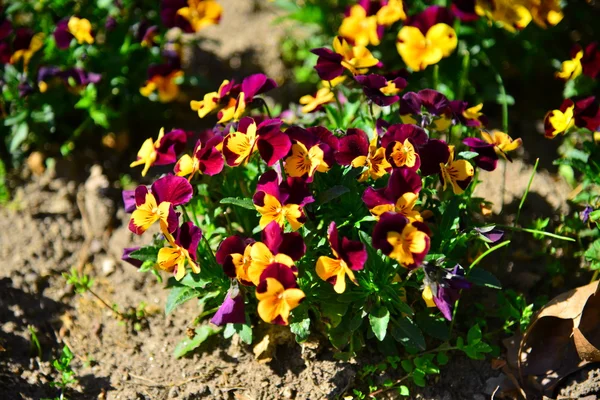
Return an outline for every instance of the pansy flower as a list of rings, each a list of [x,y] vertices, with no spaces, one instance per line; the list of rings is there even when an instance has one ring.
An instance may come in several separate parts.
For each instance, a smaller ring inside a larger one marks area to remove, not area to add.
[[[561,71],[556,72],[555,76],[565,81],[572,80],[576,78],[583,73],[583,69],[581,61],[583,57],[584,53],[583,49],[578,45],[572,52],[570,60],[563,61],[561,65]]]
[[[333,42],[333,51],[326,48],[321,48],[310,50],[319,57],[315,69],[322,80],[330,81],[342,75],[344,68],[349,70],[353,75],[357,75],[366,73],[370,67],[376,66],[379,62],[365,46],[351,46],[344,38],[336,37]]]
[[[257,242],[252,245],[250,251],[251,262],[247,272],[249,278],[255,285],[259,284],[262,273],[271,263],[277,263],[288,266],[297,275],[297,269],[294,265],[294,261],[298,260],[306,253],[306,247],[302,238],[299,233],[295,232],[283,233],[283,228],[275,221],[273,221],[266,226],[262,232],[262,242]]]
[[[396,103],[401,98],[397,95],[407,86],[406,80],[400,76],[392,80],[388,80],[383,76],[375,74],[370,74],[368,75],[359,75],[355,77],[357,81],[362,87],[365,94],[370,101],[382,107]]]
[[[590,77],[590,78],[595,79],[599,76],[600,72],[600,50],[598,42],[594,42],[586,46],[581,61],[583,74]]]
[[[437,307],[445,318],[450,321],[452,318],[453,308],[460,295],[460,291],[464,289],[470,289],[473,285],[464,276],[464,269],[458,264],[453,268],[443,268],[430,264],[425,264],[423,268],[425,273],[424,278],[424,285],[422,297],[428,307]]]
[[[424,128],[427,127],[437,131],[442,131],[447,129],[452,125],[453,119],[451,103],[444,95],[439,92],[432,89],[423,89],[417,93],[413,92],[409,92],[403,95],[400,101],[400,109],[399,111],[401,120],[406,124],[417,124]]]
[[[407,18],[402,0],[385,0],[380,2],[383,3],[376,14],[378,24],[385,26],[390,26],[396,22]]]
[[[297,126],[292,126],[286,130],[286,133],[293,141],[290,154],[285,160],[285,172],[291,177],[299,178],[304,177],[310,182],[316,172],[327,172],[333,165],[335,152],[338,148],[338,139],[327,129],[323,127],[313,127],[305,129]]]
[[[539,27],[545,28],[549,25],[554,26],[558,24],[564,17],[561,6],[560,0],[535,0],[529,2],[528,6],[533,20]]]
[[[165,271],[172,272],[176,280],[181,280],[185,275],[185,266],[189,265],[194,273],[200,273],[200,267],[196,264],[197,258],[197,248],[202,236],[201,230],[190,222],[186,222],[179,227],[172,236],[165,235],[171,247],[164,247],[159,250],[157,258],[157,263],[159,268]]]
[[[487,171],[494,171],[497,165],[497,160],[501,157],[512,162],[512,160],[508,152],[516,150],[522,145],[522,139],[520,138],[513,140],[510,136],[503,132],[495,130],[489,133],[481,130],[482,139],[470,137],[463,140],[464,144],[470,147],[471,151],[478,153],[474,160],[477,166]]]
[[[417,221],[410,221],[402,214],[388,212],[381,215],[373,231],[372,239],[373,247],[380,250],[389,257],[394,259],[399,262],[402,266],[409,269],[413,269],[419,266],[423,261],[426,255],[429,250],[430,244],[429,230],[424,223]]]
[[[90,21],[85,18],[80,18],[73,16],[66,20],[62,20],[57,23],[57,26],[53,34],[57,47],[63,50],[69,47],[72,39],[76,39],[79,44],[94,44],[94,38],[92,34],[92,27]]]
[[[193,111],[197,111],[200,118],[203,118],[219,107],[219,102],[227,96],[235,85],[235,81],[224,80],[217,91],[208,93],[204,95],[203,100],[198,101],[194,100],[190,101],[190,106]]]
[[[271,166],[287,155],[291,146],[291,142],[288,136],[281,131],[281,121],[278,119],[269,119],[257,124],[253,118],[249,117],[244,117],[240,122],[238,126],[237,131],[229,133],[223,140],[223,153],[229,166],[237,166],[248,161],[252,154],[257,151],[268,166]]]
[[[574,99],[574,111],[575,125],[580,128],[586,128],[593,132],[597,131],[600,126],[600,105],[594,96],[589,96],[587,97]]]
[[[300,109],[302,113],[309,113],[321,110],[323,105],[326,104],[331,103],[335,101],[335,94],[327,87],[323,87],[318,90],[314,96],[310,95],[304,95],[299,99],[299,103],[304,106]]]
[[[250,238],[243,238],[236,235],[229,237],[222,241],[215,255],[217,263],[221,265],[225,274],[231,278],[237,278],[239,282],[245,285],[251,285],[253,284],[248,275],[248,270],[251,264],[251,248],[255,241]]]
[[[448,146],[443,140],[431,139],[420,149],[422,162],[421,165],[421,172],[423,176],[439,174],[443,186],[443,190],[447,190],[448,184],[452,187],[454,194],[462,194],[472,180],[474,173],[474,167],[466,160],[454,160],[454,146]]]
[[[134,233],[140,235],[146,231],[150,226],[159,221],[162,233],[169,237],[178,227],[178,216],[173,207],[189,202],[193,194],[193,190],[189,182],[184,178],[171,175],[168,175],[156,180],[152,185],[150,190],[145,186],[138,186],[135,191],[136,210],[133,211],[129,224],[129,229]]]
[[[406,20],[404,26],[400,29],[397,39],[397,48],[398,52],[407,66],[416,71],[420,71],[431,65],[438,63],[442,58],[447,57],[455,50],[458,42],[456,33],[452,27],[453,21],[453,16],[449,9],[438,6],[431,6],[420,14]]]
[[[140,249],[142,247],[138,246],[137,247],[125,248],[124,247],[122,255],[120,260],[124,261],[137,268],[141,267],[143,263],[141,260],[136,259],[131,256],[132,253]]]
[[[401,214],[411,221],[422,221],[423,219],[418,211],[414,209],[415,205],[418,200],[418,194],[422,187],[421,177],[413,170],[405,168],[400,168],[393,171],[385,188],[375,189],[369,187],[365,190],[362,196],[362,200],[373,215],[378,219],[383,214],[387,212],[392,212]]]
[[[287,220],[294,231],[300,228],[304,223],[306,219],[303,208],[307,204],[315,201],[308,189],[306,181],[299,178],[288,177],[285,181],[281,181],[280,178],[275,170],[270,170],[263,174],[259,179],[255,195],[253,197],[253,201],[257,210],[261,215],[259,224],[263,229],[273,221],[276,221],[282,228]]]
[[[58,67],[52,66],[47,67],[40,67],[38,71],[37,82],[39,90],[43,93],[47,91],[49,82],[54,78],[58,78],[66,86],[70,88],[73,87],[77,90],[85,87],[89,84],[94,83],[92,84],[98,83],[101,79],[101,75],[96,73],[86,71],[80,68],[71,68],[66,70],[62,70]]]
[[[532,20],[532,16],[528,5],[523,4],[523,1],[505,0],[477,0],[476,3],[475,10],[478,15],[483,16],[498,23],[502,27],[511,32],[524,29]]]
[[[209,322],[218,326],[222,326],[228,324],[242,324],[246,322],[245,309],[245,297],[243,293],[237,285],[232,285],[228,291],[223,303],[222,304]]]
[[[222,142],[222,137],[216,136],[206,142],[203,147],[201,140],[198,140],[193,152],[192,156],[185,154],[178,160],[174,168],[174,173],[178,176],[187,176],[190,181],[196,173],[211,176],[218,174],[222,171],[224,164],[223,156],[217,148]]]
[[[349,8],[345,16],[339,29],[339,35],[345,38],[354,44],[360,46],[379,45],[384,32],[384,27],[389,26],[398,21],[406,19],[406,15],[402,0],[360,0],[358,3]]]
[[[410,124],[395,124],[388,127],[386,133],[382,136],[381,141],[386,150],[386,156],[391,166],[399,168],[403,167],[416,170],[421,166],[421,159],[419,155],[419,148],[427,143],[428,139],[427,133],[420,127]]]
[[[465,126],[472,127],[480,127],[488,125],[488,118],[482,113],[483,103],[478,104],[470,107],[467,102],[459,100],[449,101],[450,109],[452,112],[452,117],[456,120],[452,123],[459,123]]]
[[[575,126],[575,103],[570,99],[565,99],[559,109],[553,110],[546,114],[544,121],[545,136],[548,138],[553,138],[560,134],[564,134],[570,129]]]
[[[123,190],[122,192],[122,196],[123,204],[125,212],[130,213],[132,213],[136,208],[135,194],[135,190]]]
[[[216,0],[162,0],[161,5],[161,18],[164,25],[169,28],[176,27],[181,28],[184,32],[189,33],[197,32],[207,26],[217,24],[220,20],[222,9],[221,5]]]
[[[298,287],[294,273],[285,265],[274,263],[267,267],[261,277],[261,281],[256,290],[256,296],[259,301],[257,311],[262,320],[268,323],[283,325],[288,325],[289,321],[290,312],[299,305],[301,301],[305,298],[305,294]]]
[[[317,260],[316,269],[317,275],[322,279],[332,284],[336,293],[343,293],[346,288],[346,275],[354,285],[358,285],[353,271],[362,270],[367,259],[367,252],[364,244],[359,241],[350,240],[344,237],[340,240],[338,236],[338,231],[335,222],[331,222],[327,231],[329,243],[335,258],[331,258],[327,256],[322,256]]]
[[[169,62],[162,64],[156,64],[149,66],[147,74],[148,78],[144,85],[140,90],[140,94],[146,97],[150,97],[151,94],[157,91],[159,101],[166,103],[175,100],[178,96],[180,91],[179,86],[179,82],[182,78],[184,74],[180,67],[179,62]]]
[[[142,20],[138,25],[136,32],[136,39],[140,42],[143,47],[152,47],[157,45],[156,38],[159,34],[159,30],[158,26],[154,25],[150,25],[147,20]]]
[[[10,58],[10,63],[14,64],[23,59],[23,67],[26,72],[29,63],[34,54],[42,48],[45,36],[43,33],[38,33],[34,34],[28,29],[24,28],[16,29],[13,45],[13,50],[14,52]]]
[[[141,175],[145,176],[147,172],[152,165],[167,165],[177,162],[177,155],[184,149],[187,139],[187,134],[182,129],[175,129],[166,134],[164,132],[164,128],[161,128],[157,140],[153,142],[152,138],[148,138],[142,145],[137,154],[137,160],[131,163],[129,167],[134,167],[140,165],[145,165]]]
[[[350,165],[355,168],[368,167],[359,177],[359,181],[365,181],[370,177],[375,180],[380,178],[387,174],[391,167],[385,156],[385,148],[378,146],[379,137],[376,134],[373,139],[369,142],[369,138],[365,132],[359,129],[353,128],[349,128],[345,136],[339,139],[339,148],[335,155],[336,162],[341,165]]]
[[[452,13],[459,19],[464,22],[471,22],[476,20],[481,17],[476,13],[475,6],[477,0],[452,0],[451,9]]]

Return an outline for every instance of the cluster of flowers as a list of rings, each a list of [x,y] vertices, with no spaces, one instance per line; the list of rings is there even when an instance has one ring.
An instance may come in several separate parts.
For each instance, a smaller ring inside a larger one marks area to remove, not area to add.
[[[600,130],[600,104],[594,95],[585,97],[577,97],[565,99],[559,108],[548,112],[544,120],[545,136],[551,139],[560,134],[564,134],[574,127],[579,128],[585,128],[593,132]],[[579,45],[575,45],[571,51],[571,59],[563,62],[561,66],[561,70],[556,73],[556,77],[565,81],[570,81],[584,75],[595,81],[600,75],[600,49],[597,42],[592,42],[584,49]]]
[[[0,63],[5,64],[21,64],[24,73],[19,88],[22,98],[35,90],[27,79],[29,64],[34,55],[46,46],[64,51],[68,49],[83,46],[102,45],[106,38],[117,26],[119,19],[130,11],[122,8],[119,15],[107,15],[102,26],[94,27],[90,19],[74,15],[57,22],[51,36],[41,32],[35,32],[26,27],[15,27],[5,14],[0,23]],[[206,26],[218,23],[222,12],[221,6],[214,0],[163,0],[160,7],[160,14],[164,28],[178,28],[187,33],[196,32]],[[148,69],[148,80],[139,92],[146,97],[157,91],[160,102],[168,102],[174,100],[179,93],[178,83],[182,75],[179,55],[173,49],[177,46],[171,43],[164,46],[163,53],[165,63],[152,65]],[[91,83],[99,83],[102,74],[86,71],[81,60],[76,66],[70,67],[51,65],[41,65],[37,71],[37,87],[40,92],[46,92],[51,82],[58,81],[69,87],[82,88]],[[145,19],[133,26],[133,37],[144,47],[157,46],[158,26],[149,24]]]
[[[523,29],[533,20],[540,26],[556,25],[564,17],[558,0],[523,0],[515,1],[497,0],[493,1],[481,0],[454,0],[450,8],[435,6],[429,7],[418,15],[408,17],[402,0],[361,0],[348,9],[338,32],[341,37],[356,47],[355,53],[348,52],[345,47],[334,44],[335,53],[343,57],[342,61],[359,69],[361,65],[353,64],[352,60],[367,52],[366,47],[370,45],[376,46],[380,44],[386,29],[402,20],[402,27],[398,30],[396,44],[397,50],[407,66],[417,72],[437,63],[443,58],[447,57],[456,49],[458,41],[454,27],[454,19],[457,18],[464,22],[471,22],[483,17],[497,22],[508,30]]]

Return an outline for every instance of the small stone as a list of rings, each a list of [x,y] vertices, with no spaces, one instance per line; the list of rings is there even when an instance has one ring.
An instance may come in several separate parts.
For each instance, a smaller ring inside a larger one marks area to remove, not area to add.
[[[286,399],[292,399],[294,394],[294,392],[291,388],[287,387],[283,389],[281,393],[281,396]]]
[[[109,276],[111,274],[115,271],[116,265],[115,261],[111,258],[106,257],[101,261],[101,265],[102,271],[105,276]]]
[[[179,395],[179,391],[177,387],[173,387],[169,390],[168,397],[169,398],[175,398]]]

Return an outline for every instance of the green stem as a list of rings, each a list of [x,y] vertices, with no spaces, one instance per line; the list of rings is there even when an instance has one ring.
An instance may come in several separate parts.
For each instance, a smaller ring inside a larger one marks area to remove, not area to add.
[[[508,245],[512,241],[508,240],[507,240],[503,242],[490,248],[483,253],[476,259],[471,263],[467,270],[469,271],[470,270],[476,265],[484,258],[491,253],[497,250],[498,249]]]
[[[561,240],[573,242],[576,242],[576,240],[572,238],[555,234],[548,232],[533,229],[523,228],[506,225],[496,225],[496,227],[515,231],[520,232],[524,232],[546,236]]]
[[[432,77],[433,83],[433,89],[437,90],[439,82],[439,64],[435,64],[433,70],[433,79]]]
[[[516,226],[520,217],[521,210],[527,197],[531,187],[539,162],[539,158],[537,158],[531,175],[529,180],[528,185],[519,205],[516,218],[513,225]]]
[[[462,61],[462,69],[459,84],[457,99],[462,100],[464,99],[464,94],[467,82],[469,72],[470,64],[470,53],[466,50]]]

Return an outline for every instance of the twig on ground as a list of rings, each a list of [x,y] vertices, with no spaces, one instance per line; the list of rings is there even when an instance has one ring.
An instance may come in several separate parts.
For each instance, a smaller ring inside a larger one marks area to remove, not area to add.
[[[136,375],[129,372],[129,376],[136,379],[148,382],[146,385],[146,383],[132,382],[127,383],[134,384],[139,384],[152,387],[177,387],[182,386],[190,382],[206,377],[206,375],[199,375],[186,379],[182,381],[176,382],[161,383],[151,379]]]

